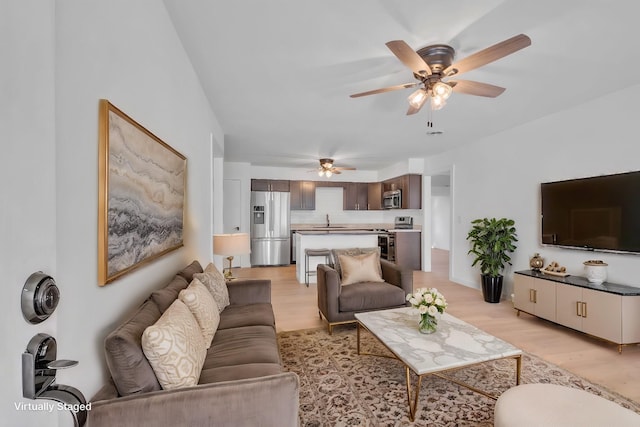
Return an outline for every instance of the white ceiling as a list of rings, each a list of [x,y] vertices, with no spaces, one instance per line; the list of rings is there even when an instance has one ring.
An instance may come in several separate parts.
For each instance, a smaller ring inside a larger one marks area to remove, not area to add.
[[[336,165],[374,171],[404,159],[430,156],[565,109],[640,82],[640,44],[635,0],[535,0],[460,0],[438,1],[416,0],[246,0],[224,1],[200,0],[165,0],[167,9],[201,82],[214,112],[225,133],[225,160],[265,166],[315,167],[319,157],[335,157]],[[406,117],[408,89],[354,99],[349,94],[413,81],[412,73],[384,46],[387,41],[402,39],[415,49],[436,43],[447,43],[456,49],[456,60],[461,58],[522,32],[532,38],[531,46],[461,77],[508,88],[500,97],[492,99],[454,93],[443,110],[432,113],[436,129],[445,131],[443,135],[427,136],[428,107],[415,115]]]

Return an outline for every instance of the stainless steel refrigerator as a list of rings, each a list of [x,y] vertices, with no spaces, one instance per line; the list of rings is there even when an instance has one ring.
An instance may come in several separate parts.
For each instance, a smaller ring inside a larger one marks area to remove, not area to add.
[[[251,196],[251,266],[286,265],[290,264],[290,192],[274,192],[252,191]]]

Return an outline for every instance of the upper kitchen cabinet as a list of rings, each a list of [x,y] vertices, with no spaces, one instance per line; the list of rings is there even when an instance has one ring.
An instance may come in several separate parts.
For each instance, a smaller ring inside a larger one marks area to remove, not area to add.
[[[257,179],[251,179],[251,191],[263,191],[286,192],[290,192],[290,181],[286,180],[279,180]]]
[[[375,183],[368,183],[368,210],[383,210],[382,197],[382,182],[377,182]]]
[[[344,183],[343,202],[343,206],[344,210],[367,210],[368,208],[369,183],[348,182]]]
[[[383,187],[383,191],[401,190],[401,195],[402,199],[401,204],[402,209],[422,209],[422,176],[418,174],[409,174],[386,180],[382,183]]]
[[[315,210],[316,183],[312,181],[290,181],[290,202],[291,210]]]
[[[401,187],[402,193],[402,209],[422,209],[422,176],[418,174],[409,174],[401,177],[402,181]]]
[[[382,188],[383,192],[390,191],[394,191],[402,188],[402,177],[397,177],[395,178],[389,179],[382,182]]]

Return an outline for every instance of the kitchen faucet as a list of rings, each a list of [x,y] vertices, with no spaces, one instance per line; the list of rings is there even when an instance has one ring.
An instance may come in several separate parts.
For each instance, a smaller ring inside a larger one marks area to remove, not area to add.
[[[329,214],[326,214],[326,226],[329,227],[330,227],[330,225]]]

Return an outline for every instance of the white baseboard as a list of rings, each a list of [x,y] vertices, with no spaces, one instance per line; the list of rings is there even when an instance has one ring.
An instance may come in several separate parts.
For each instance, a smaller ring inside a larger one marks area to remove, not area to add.
[[[456,277],[451,277],[450,279],[451,281],[462,285],[467,287],[476,289],[481,290],[481,285],[479,282],[463,279]]]

